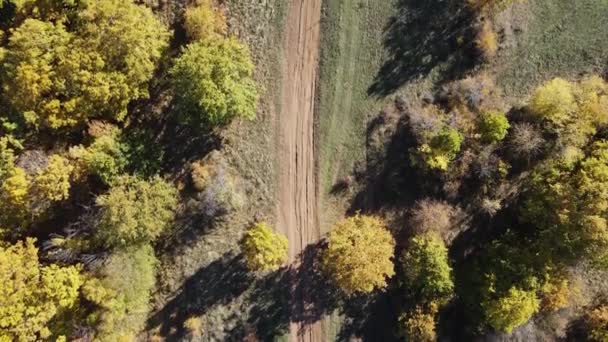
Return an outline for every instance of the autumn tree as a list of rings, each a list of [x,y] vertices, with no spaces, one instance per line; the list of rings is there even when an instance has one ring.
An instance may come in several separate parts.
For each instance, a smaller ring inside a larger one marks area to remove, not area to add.
[[[328,246],[323,255],[323,263],[324,269],[340,288],[348,295],[358,292],[370,292],[376,288],[383,289],[386,285],[386,278],[393,276],[395,272],[392,260],[394,253],[395,241],[380,218],[372,216],[358,215],[337,222],[328,235]]]
[[[171,71],[174,86],[176,103],[178,111],[185,121],[199,124],[220,125],[225,124],[235,117],[241,117],[252,120],[255,116],[258,97],[256,85],[252,77],[254,67],[248,49],[234,38],[225,39],[208,39],[188,45],[177,60]]]
[[[245,256],[245,259],[249,268],[254,271],[262,270],[263,271],[274,271],[287,261],[288,241],[284,236],[274,232],[265,222],[261,222],[254,225],[248,229],[241,243],[241,247]]]
[[[411,292],[414,298],[427,303],[434,302],[441,304],[445,303],[453,294],[454,286],[452,278],[452,269],[449,263],[448,256],[448,252],[443,241],[438,234],[432,232],[413,237],[410,239],[408,247],[402,258],[403,271],[404,273],[403,280],[407,291]]]
[[[436,308],[431,308],[429,311],[419,306],[409,312],[402,314],[399,320],[399,332],[407,341],[426,342],[432,342],[436,341],[436,325],[435,316],[437,312]]]
[[[3,69],[4,91],[10,103],[20,112],[28,123],[37,126],[54,129],[75,127],[91,117],[107,117],[123,121],[130,101],[147,96],[147,82],[151,77],[162,51],[166,47],[169,34],[165,27],[157,20],[149,9],[135,4],[130,0],[106,0],[89,2],[85,8],[79,11],[74,23],[48,22],[35,19],[27,19],[11,33]]]
[[[416,152],[412,157],[413,164],[420,164],[421,161],[424,166],[441,171],[447,171],[449,164],[457,155],[461,148],[464,137],[457,130],[450,127],[445,127],[431,137],[429,142],[419,146]]]
[[[101,269],[97,272],[96,277],[83,286],[83,293],[85,298],[96,305],[94,312],[89,318],[96,326],[96,339],[103,341],[129,341],[134,340],[136,335],[145,328],[146,319],[150,310],[150,296],[156,282],[155,273],[158,262],[150,245],[144,244],[127,247],[112,253]]]
[[[173,220],[177,204],[177,193],[175,187],[157,176],[149,180],[144,180],[134,176],[124,176],[117,178],[108,192],[98,196],[96,202],[99,207],[100,211],[96,229],[96,240],[110,247],[121,246],[144,242],[150,242],[160,236]]]
[[[608,340],[608,305],[600,305],[593,309],[585,315],[584,319],[587,331],[587,336],[590,341],[597,342],[604,342]]]
[[[226,21],[223,11],[214,4],[212,0],[198,0],[194,5],[189,7],[185,10],[184,21],[184,25],[188,36],[191,40],[196,41],[212,38],[216,38],[223,37],[226,33],[227,28]]]
[[[498,142],[502,140],[506,137],[508,130],[510,126],[509,122],[506,116],[503,112],[495,111],[486,111],[481,114],[479,119],[478,128],[482,141],[486,143],[494,143]]]
[[[488,324],[498,331],[511,333],[513,329],[525,323],[539,310],[540,302],[536,295],[535,291],[531,290],[523,290],[512,286],[502,297],[482,303],[482,305]]]
[[[0,246],[0,341],[30,341],[49,338],[52,334],[48,325],[50,321],[60,313],[70,310],[77,302],[80,287],[83,281],[78,266],[71,266],[63,267],[53,264],[44,267],[38,262],[38,249],[34,246],[35,240],[28,238],[25,242],[21,242],[6,247]]]

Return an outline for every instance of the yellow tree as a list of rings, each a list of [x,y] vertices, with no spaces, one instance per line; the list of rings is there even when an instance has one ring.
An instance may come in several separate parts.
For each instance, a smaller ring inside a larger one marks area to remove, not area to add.
[[[251,270],[256,271],[260,270],[265,271],[275,271],[287,260],[288,242],[284,236],[274,232],[265,222],[261,222],[254,225],[248,229],[242,241],[241,246],[248,266]]]
[[[223,11],[213,4],[212,0],[199,0],[195,5],[186,9],[184,19],[185,28],[189,38],[194,41],[199,40],[216,37],[220,37],[226,35],[226,20]]]
[[[75,266],[61,267],[56,265],[40,266],[34,239],[29,238],[24,242],[19,242],[13,245],[5,247],[0,246],[0,341],[22,341],[45,340],[52,334],[47,325],[57,314],[73,307],[77,300],[82,280],[79,267]]]
[[[481,303],[486,317],[487,322],[496,330],[511,333],[513,329],[525,323],[539,310],[540,302],[534,290],[523,290],[512,286],[505,295],[499,298]]]
[[[325,270],[342,290],[349,295],[358,292],[370,292],[376,288],[383,288],[387,285],[386,278],[394,275],[394,266],[392,260],[394,253],[395,241],[382,220],[378,217],[361,215],[357,215],[338,222],[328,236],[328,246],[323,256],[323,266]]]

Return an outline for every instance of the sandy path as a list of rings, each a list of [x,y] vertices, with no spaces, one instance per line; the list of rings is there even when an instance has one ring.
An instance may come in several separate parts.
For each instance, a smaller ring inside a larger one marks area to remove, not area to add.
[[[314,95],[318,60],[319,40],[320,0],[290,0],[285,32],[282,100],[281,111],[279,118],[280,125],[279,166],[279,195],[277,207],[279,229],[289,238],[289,256],[293,269],[297,270],[300,264],[299,256],[306,246],[317,241],[320,237],[317,214],[315,162],[313,137],[314,119]],[[321,323],[303,324],[293,319],[290,325],[290,341],[322,341]],[[307,272],[294,272],[293,287],[298,289],[293,295],[294,311],[305,311],[304,299],[308,294],[306,277],[301,277]],[[303,316],[302,312],[292,312],[292,317]]]

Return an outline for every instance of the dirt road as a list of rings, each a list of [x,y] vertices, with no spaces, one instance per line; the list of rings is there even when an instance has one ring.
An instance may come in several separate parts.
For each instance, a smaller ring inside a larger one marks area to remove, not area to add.
[[[319,24],[321,8],[321,0],[290,0],[285,32],[283,83],[281,109],[279,120],[280,125],[279,168],[279,195],[277,207],[279,229],[289,238],[289,255],[292,268],[298,270],[301,262],[299,258],[302,252],[308,245],[316,242],[320,237],[317,215],[316,184],[314,146],[313,140],[315,87],[319,50]],[[297,312],[293,312],[290,326],[290,341],[322,341],[322,331],[320,322],[305,324],[293,317],[304,316]],[[307,310],[303,304],[307,295],[306,280],[301,275],[307,272],[294,272],[293,287],[298,289],[291,299],[298,302],[291,306],[298,311]]]

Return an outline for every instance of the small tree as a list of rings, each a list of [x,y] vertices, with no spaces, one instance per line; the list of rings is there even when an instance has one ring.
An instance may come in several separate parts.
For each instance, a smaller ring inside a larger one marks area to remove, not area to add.
[[[220,125],[226,124],[235,117],[241,117],[252,120],[255,116],[258,97],[255,83],[252,77],[254,67],[250,57],[248,49],[234,38],[225,39],[208,39],[188,45],[176,61],[171,73],[174,85],[176,103],[179,111],[185,121],[200,124]]]
[[[512,286],[501,298],[481,303],[486,317],[488,324],[498,331],[511,333],[513,329],[525,323],[539,310],[540,302],[534,290],[526,291]]]
[[[453,218],[457,213],[458,209],[446,202],[429,199],[424,199],[416,202],[412,212],[410,223],[416,233],[437,232],[443,236],[452,230]]]
[[[442,239],[435,233],[427,233],[422,235],[413,237],[410,242],[407,252],[404,253],[402,260],[404,275],[404,283],[407,289],[414,295],[417,300],[421,300],[426,303],[435,302],[442,304],[448,300],[453,294],[454,286],[452,278],[452,270],[449,264],[448,256],[448,252]]]
[[[592,310],[586,315],[585,320],[587,331],[587,335],[590,341],[597,342],[604,342],[608,340],[608,305],[601,305]]]
[[[508,130],[510,126],[509,122],[506,116],[503,112],[493,111],[487,111],[482,113],[479,119],[478,127],[479,133],[480,131],[482,141],[486,143],[494,143],[498,142],[502,140],[506,137]]]
[[[510,149],[516,156],[523,157],[533,157],[539,153],[544,143],[544,140],[539,130],[529,123],[519,123],[512,126],[509,142]]]
[[[566,124],[569,119],[571,114],[577,109],[574,93],[574,89],[571,83],[561,78],[555,78],[536,89],[530,101],[529,107],[530,111],[542,119],[547,120],[559,128]]]
[[[212,0],[199,0],[195,5],[187,8],[185,12],[184,20],[185,28],[189,38],[192,40],[197,41],[210,38],[216,38],[224,36],[226,33],[226,20],[223,11],[215,6]]]
[[[83,281],[80,275],[80,269],[76,266],[61,267],[54,264],[47,266],[40,265],[34,239],[28,238],[25,242],[21,242],[5,247],[0,244],[0,294],[0,340],[7,341],[30,341],[49,338],[52,333],[49,329],[49,322],[60,313],[70,310],[75,304]]]
[[[242,242],[241,247],[244,253],[249,269],[253,271],[274,271],[287,261],[288,241],[284,236],[274,232],[266,223],[261,222],[254,225],[248,229]]]
[[[114,127],[103,134],[95,138],[92,144],[86,148],[82,146],[77,146],[70,149],[70,156],[80,164],[80,173],[91,174],[95,175],[108,185],[112,183],[119,175],[123,173],[128,161],[126,156],[127,148],[121,140],[120,131]]]
[[[428,168],[443,171],[447,171],[449,164],[456,156],[460,150],[464,137],[456,130],[449,127],[445,127],[430,139],[429,143],[420,146],[417,151],[417,155],[413,159],[414,163],[417,163],[417,158],[421,158],[424,163]]]
[[[173,219],[177,204],[177,193],[175,187],[158,177],[153,178],[148,181],[132,176],[122,176],[117,179],[108,193],[98,196],[96,202],[100,209],[100,214],[96,229],[96,236],[98,240],[108,246],[125,246],[136,243],[152,241],[161,235],[163,231],[167,228]]]
[[[336,223],[328,236],[328,247],[323,256],[323,265],[324,269],[344,292],[349,295],[358,292],[370,292],[376,288],[383,289],[386,285],[386,278],[394,275],[394,267],[392,260],[394,253],[395,241],[380,218],[372,216],[356,215]]]
[[[417,306],[411,313],[404,313],[400,318],[400,334],[407,339],[405,341],[420,342],[432,342],[436,341],[435,320],[436,309],[428,312]]]
[[[496,33],[493,28],[491,23],[486,20],[481,26],[478,31],[475,40],[475,45],[480,54],[487,60],[490,60],[496,56],[498,49],[498,39]]]

